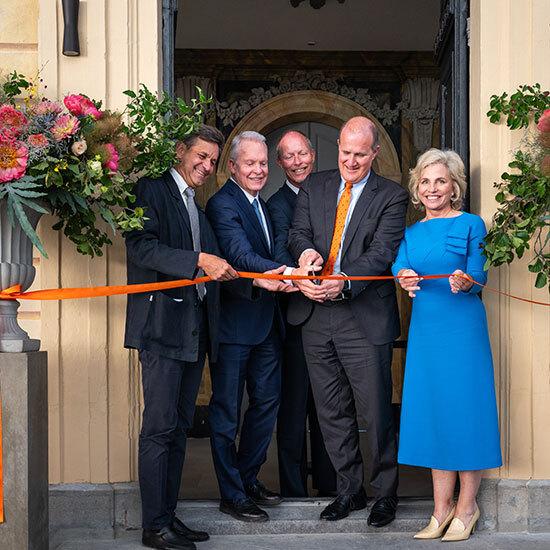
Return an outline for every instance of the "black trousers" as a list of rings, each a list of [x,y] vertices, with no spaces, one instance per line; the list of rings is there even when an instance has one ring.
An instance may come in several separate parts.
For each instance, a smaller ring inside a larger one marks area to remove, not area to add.
[[[138,351],[142,369],[142,376],[144,403],[142,426],[139,441],[139,478],[142,506],[142,523],[143,529],[155,530],[171,524],[174,518],[184,462],[188,429],[192,426],[196,400],[202,376],[208,342],[206,316],[204,310],[200,326],[199,354],[197,363],[190,363],[171,359],[143,350]]]
[[[378,345],[368,345],[347,301],[315,305],[312,315],[303,327],[302,332],[305,354],[320,425],[328,453],[337,473],[337,489],[339,494],[354,494],[364,485],[364,467],[359,445],[358,416],[363,417],[366,427],[371,463],[371,473],[370,484],[374,491],[375,498],[396,495],[398,480],[396,434],[391,404],[392,388],[391,372],[392,344]]]
[[[287,325],[282,358],[281,385],[281,399],[277,423],[277,437],[280,490],[283,497],[307,497],[307,433],[306,420],[309,424],[311,459],[312,485],[323,494],[336,491],[336,474],[324,445],[317,417],[303,349],[301,327]]]

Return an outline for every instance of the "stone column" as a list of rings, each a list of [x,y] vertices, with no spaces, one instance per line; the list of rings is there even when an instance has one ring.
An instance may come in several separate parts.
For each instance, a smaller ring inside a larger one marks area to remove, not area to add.
[[[48,418],[47,395],[47,356],[46,352],[0,354],[0,389],[2,397],[3,427],[3,461],[4,503],[5,521],[0,526],[0,546],[7,549],[28,550],[48,550]]]
[[[433,124],[438,115],[437,107],[439,84],[437,80],[430,78],[416,78],[407,80],[403,86],[403,97],[402,101],[404,118],[412,123],[413,135],[413,143],[417,152],[421,153],[432,146]]]

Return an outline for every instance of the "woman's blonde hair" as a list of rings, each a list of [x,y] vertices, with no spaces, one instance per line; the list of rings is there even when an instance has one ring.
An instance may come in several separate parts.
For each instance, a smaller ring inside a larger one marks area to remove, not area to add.
[[[422,171],[429,166],[435,164],[443,164],[448,170],[453,183],[453,192],[451,196],[451,205],[453,209],[458,210],[462,207],[463,199],[465,195],[467,185],[466,180],[464,163],[460,157],[455,151],[449,150],[442,150],[435,148],[431,148],[423,153],[418,159],[415,167],[409,171],[410,176],[409,181],[409,189],[413,205],[420,209],[424,208],[418,196],[418,189]]]

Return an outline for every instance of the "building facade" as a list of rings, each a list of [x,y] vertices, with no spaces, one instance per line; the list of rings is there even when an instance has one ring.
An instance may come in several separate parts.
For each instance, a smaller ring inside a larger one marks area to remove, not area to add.
[[[139,367],[135,355],[122,348],[125,308],[125,297],[21,305],[23,326],[42,342],[42,348],[49,353],[49,482],[60,490],[66,484],[86,484],[103,489],[111,484],[133,482],[137,477],[137,440],[140,418]],[[140,82],[157,91],[163,88],[163,4],[162,0],[89,0],[80,2],[80,57],[64,57],[61,52],[63,24],[60,0],[11,0],[0,7],[0,71],[16,70],[32,76],[39,69],[47,97],[56,98],[67,92],[82,92],[103,102],[106,109],[124,109],[124,89],[136,89]],[[495,525],[504,530],[550,530],[550,439],[547,426],[550,413],[550,308],[526,304],[489,291],[484,293],[493,350],[504,463],[499,470],[488,472],[487,501],[496,503],[487,512]],[[490,95],[513,91],[518,85],[539,82],[544,89],[550,89],[548,62],[550,58],[550,3],[546,0],[471,0],[469,7],[469,131],[470,211],[480,214],[488,225],[496,207],[493,183],[499,180],[522,136],[520,131],[512,132],[504,125],[492,125],[486,116]],[[43,218],[40,231],[50,259],[35,258],[38,269],[34,288],[96,286],[125,283],[125,253],[121,238],[101,258],[89,259],[78,255],[71,245]],[[282,101],[274,97],[266,110],[242,115],[233,127],[273,131],[294,119],[292,114],[311,107],[318,116],[311,118],[336,127],[339,117],[369,111],[357,101],[339,94],[337,113],[324,92]],[[488,286],[533,300],[548,301],[548,291],[534,288],[534,276],[527,271],[529,251],[524,259],[490,272]],[[407,131],[406,121],[399,130],[399,148],[391,131],[384,131],[390,149],[379,171],[403,182],[415,158],[413,122]],[[418,61],[413,78],[432,78],[431,67]],[[186,75],[185,52],[176,57],[176,72]],[[432,143],[437,143],[438,120],[433,120]],[[177,17],[185,18],[185,2]],[[218,172],[223,180],[224,156]]]

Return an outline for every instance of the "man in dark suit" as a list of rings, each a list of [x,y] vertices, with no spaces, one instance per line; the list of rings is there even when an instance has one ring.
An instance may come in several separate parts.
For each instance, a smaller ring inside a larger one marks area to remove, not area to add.
[[[372,468],[370,483],[376,498],[368,519],[369,525],[382,526],[394,520],[397,503],[397,485],[396,436],[391,405],[392,386],[391,375],[392,343],[400,332],[394,281],[360,281],[324,280],[318,285],[306,280],[296,283],[302,292],[289,306],[288,319],[291,324],[301,324],[305,353],[321,428],[327,449],[337,473],[338,497],[322,511],[321,520],[337,520],[347,516],[350,511],[367,507],[363,484],[363,463],[359,447],[357,413],[365,419]],[[379,150],[377,127],[365,117],[354,117],[343,126],[339,139],[338,169],[311,175],[299,193],[289,237],[289,249],[298,262],[302,273],[323,266],[322,274],[373,275],[390,275],[390,267],[404,232],[408,194],[397,184],[378,175],[370,168]]]
[[[220,347],[218,361],[211,365],[212,393],[210,408],[211,442],[213,458],[221,494],[220,510],[242,521],[266,521],[269,515],[257,505],[272,506],[281,502],[280,496],[266,488],[257,478],[260,468],[265,461],[277,414],[280,396],[280,342],[285,328],[275,295],[271,292],[261,290],[254,299],[246,299],[221,292]],[[267,149],[264,137],[256,132],[244,132],[235,138],[231,145],[229,166],[232,176],[208,202],[206,212],[224,255],[238,270],[257,272],[272,270],[282,274],[284,266],[274,260],[273,248],[274,236],[266,205],[258,196],[267,180],[268,168]],[[238,450],[235,442],[239,426],[241,404],[245,382],[249,399],[249,406],[244,416]],[[270,281],[272,290],[289,291],[295,288],[280,281]]]
[[[212,283],[128,296],[125,339],[125,347],[138,349],[142,369],[144,409],[139,445],[139,480],[142,503],[143,545],[153,548],[195,548],[194,541],[208,540],[207,533],[190,530],[174,515],[185,455],[186,431],[191,425],[206,353],[213,362],[217,357],[219,322],[219,282]],[[203,211],[195,203],[194,190],[203,184],[214,171],[224,140],[222,134],[213,127],[201,126],[177,145],[177,164],[159,179],[141,179],[136,188],[136,205],[144,207],[146,218],[143,230],[130,232],[126,239],[128,284],[134,284],[192,278],[206,274],[216,281],[227,281],[238,276],[229,263],[220,257],[216,239]],[[240,280],[223,283],[241,289],[245,295],[252,294],[251,284]]]
[[[312,486],[323,496],[334,493],[336,489],[336,475],[325,448],[319,426],[313,398],[311,391],[302,342],[301,327],[285,324],[285,338],[283,343],[281,373],[281,401],[279,409],[277,425],[277,443],[280,486],[282,497],[307,497],[307,455],[306,418],[309,423],[311,458]],[[294,266],[295,262],[287,248],[288,232],[291,226],[297,195],[302,184],[312,172],[315,160],[315,152],[309,139],[300,132],[292,130],[284,133],[277,145],[277,162],[284,172],[286,180],[280,189],[268,200],[267,205],[273,223],[275,260],[288,266]],[[289,296],[282,295],[280,301],[284,316],[286,314]]]

